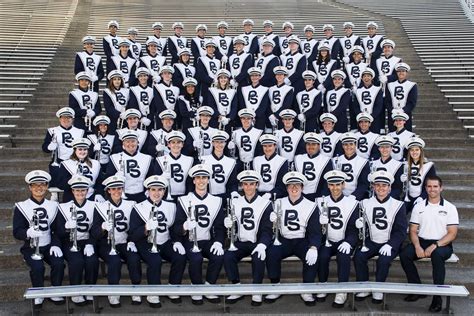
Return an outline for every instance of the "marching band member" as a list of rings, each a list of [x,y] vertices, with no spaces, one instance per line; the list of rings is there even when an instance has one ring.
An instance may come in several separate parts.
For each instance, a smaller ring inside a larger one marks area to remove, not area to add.
[[[110,126],[110,133],[115,133],[116,130],[122,128],[123,120],[119,117],[125,110],[127,106],[129,98],[129,89],[125,87],[123,74],[118,70],[114,70],[109,72],[107,76],[108,80],[107,88],[103,92],[103,101],[106,114],[111,120]]]
[[[204,24],[198,24],[196,27],[196,35],[195,37],[191,39],[191,51],[192,55],[194,58],[195,64],[196,64],[199,57],[203,57],[207,55],[207,50],[205,46],[206,42],[205,36],[207,32],[207,26]]]
[[[360,47],[362,51],[361,56],[362,57],[364,53],[362,47],[359,46],[362,44],[361,38],[353,33],[353,30],[355,26],[352,22],[346,22],[343,24],[343,28],[345,36],[339,39],[340,44],[341,48],[342,58],[343,63],[347,66],[351,61],[351,55],[353,55],[354,50],[356,46]]]
[[[159,76],[159,71],[162,66],[166,65],[166,57],[160,54],[159,50],[160,40],[155,38],[156,37],[152,37],[146,40],[146,45],[148,54],[144,56],[140,57],[139,64],[139,68],[143,68],[143,67],[147,69],[150,77],[147,84],[151,86],[154,82],[158,83],[161,79]]]
[[[183,84],[184,80],[187,78],[194,77],[196,73],[196,68],[190,64],[190,59],[191,53],[188,48],[184,48],[179,50],[178,56],[178,60],[173,66],[175,71],[174,72],[172,80],[174,86],[178,87],[180,90],[180,95],[184,94],[185,90]],[[200,91],[198,83],[198,87],[197,91]]]
[[[100,56],[94,52],[96,38],[92,36],[84,36],[82,40],[84,51],[76,53],[74,71],[75,75],[83,71],[87,72],[91,78],[92,82],[92,88],[94,92],[99,92],[99,83],[104,77],[104,73],[102,61],[101,56]]]
[[[343,171],[348,175],[343,193],[346,196],[353,194],[359,201],[365,198],[369,188],[368,177],[370,170],[368,161],[357,154],[356,147],[357,149],[357,138],[355,134],[350,132],[348,132],[341,135],[340,138],[344,154],[342,156],[333,158],[333,163],[334,169]]]
[[[330,48],[327,44],[323,42],[319,42],[317,58],[309,65],[309,70],[314,71],[317,75],[317,89],[323,93],[327,90],[333,89],[332,79],[330,75],[336,70],[339,69],[339,64],[337,60],[331,58],[330,52]]]
[[[253,127],[253,121],[255,117],[255,112],[247,108],[239,110],[238,114],[242,127],[234,131],[231,136],[231,140],[228,145],[228,149],[231,151],[234,151],[234,155],[231,154],[231,156],[238,156],[239,162],[245,166],[246,165],[250,166],[251,162],[258,152],[257,146],[259,139],[263,132],[263,130]],[[238,150],[237,155],[235,155],[235,150]],[[241,170],[243,166],[239,166],[239,170]]]
[[[326,156],[330,158],[334,157],[336,154],[336,147],[338,146],[341,134],[335,131],[334,127],[337,122],[337,117],[330,113],[323,113],[319,118],[322,126],[322,130],[320,134],[322,138],[321,149],[321,154]]]
[[[318,40],[314,39],[313,37],[315,30],[314,26],[312,25],[306,25],[303,29],[304,35],[305,33],[305,38],[301,39],[300,48],[301,52],[305,55],[307,60],[307,64],[309,65],[316,59],[317,53]]]
[[[210,155],[203,156],[202,159],[210,168],[212,173],[209,182],[209,191],[212,195],[223,198],[229,198],[231,193],[232,192],[236,192],[238,188],[236,160],[224,155],[224,151],[226,147],[226,143],[229,139],[229,135],[225,131],[217,130],[211,137],[212,147],[212,151]]]
[[[268,87],[274,86],[276,83],[276,79],[274,75],[273,71],[276,67],[281,65],[281,62],[278,56],[281,56],[276,54],[277,48],[275,48],[277,44],[272,40],[267,38],[263,38],[261,43],[262,51],[259,55],[254,64],[256,67],[261,69],[261,77],[260,82],[263,86]],[[278,36],[275,35],[274,39],[278,39]]]
[[[160,113],[158,117],[161,121],[162,128],[155,130],[151,131],[150,135],[147,140],[147,146],[148,148],[146,152],[153,157],[162,156],[169,153],[169,149],[167,146],[166,135],[173,131],[173,127],[176,117],[176,113],[171,110],[165,110]]]
[[[319,219],[326,239],[325,245],[319,248],[319,256],[318,267],[319,281],[323,283],[327,282],[329,274],[329,266],[332,256],[336,255],[338,282],[348,282],[350,273],[351,255],[357,244],[358,240],[358,233],[355,224],[358,214],[358,202],[352,195],[344,196],[343,191],[347,176],[343,171],[334,170],[323,174],[329,188],[330,194],[329,198],[323,197],[317,198],[317,204],[320,211],[320,215]],[[336,308],[342,308],[347,300],[347,293],[337,293],[332,306]],[[316,296],[316,301],[325,301],[327,293],[321,293]]]
[[[283,127],[283,124],[279,120],[280,115],[283,110],[290,109],[292,105],[294,99],[294,95],[295,89],[285,83],[285,82],[288,77],[288,69],[284,66],[276,66],[273,71],[275,75],[276,81],[276,85],[269,88],[268,93],[269,91],[270,105],[271,114],[269,117],[269,126],[267,123],[267,127],[271,127],[273,130],[278,129]]]
[[[268,93],[268,88],[261,85],[260,81],[262,73],[260,68],[256,67],[251,67],[248,71],[250,78],[251,84],[247,86],[241,88],[238,92],[238,105],[239,109],[247,108],[252,110],[255,114],[255,127],[263,130],[265,127],[266,120],[268,117],[269,107],[270,101]]]
[[[92,90],[89,90],[89,86],[92,84],[92,80],[87,72],[80,72],[75,77],[78,83],[78,87],[69,93],[69,100],[68,104],[70,108],[72,108],[77,116],[83,118],[74,120],[74,126],[78,128],[82,129],[88,133],[92,133],[92,121],[95,116],[100,114],[101,110],[101,107],[98,93]]]
[[[165,110],[172,110],[176,112],[177,103],[180,91],[178,87],[174,86],[172,82],[172,78],[174,73],[174,68],[170,66],[166,65],[161,67],[159,73],[162,79],[160,83],[154,84],[153,88],[154,92],[154,96],[151,103],[151,107],[155,113],[160,113]],[[161,122],[155,119],[156,125],[155,129],[161,128]]]
[[[231,237],[231,242],[234,247],[226,250],[224,256],[224,265],[228,280],[234,284],[240,284],[240,277],[238,267],[238,263],[243,257],[251,256],[252,260],[252,284],[260,284],[263,282],[265,266],[266,250],[272,241],[272,224],[269,217],[272,210],[272,205],[268,199],[263,198],[257,194],[257,188],[261,177],[257,171],[249,170],[240,172],[237,177],[242,186],[243,195],[235,199],[231,199],[231,205],[227,205],[230,214],[224,219],[224,226],[229,230],[234,230],[230,233]],[[262,303],[262,295],[252,295],[251,306],[260,306]],[[226,298],[227,304],[232,304],[244,297],[241,295],[233,295]]]
[[[44,283],[45,261],[51,268],[51,286],[61,286],[64,273],[64,263],[63,254],[61,250],[56,235],[51,231],[55,227],[51,225],[56,218],[58,203],[45,199],[47,192],[48,184],[51,180],[51,176],[47,172],[40,170],[34,170],[25,175],[25,181],[28,185],[31,195],[27,200],[16,203],[13,212],[13,235],[15,239],[24,241],[20,251],[26,263],[30,269],[30,276],[32,287],[43,287]],[[41,309],[44,299],[37,297],[34,301],[34,309],[37,310]],[[64,304],[64,298],[60,297],[53,297],[49,299],[56,305]]]
[[[197,124],[197,111],[203,103],[203,98],[197,90],[198,83],[197,80],[191,77],[188,77],[183,80],[182,84],[184,88],[184,93],[179,96],[177,105],[179,113],[179,117],[181,122],[181,127],[184,132]]]
[[[280,56],[281,54],[279,41],[280,37],[273,32],[273,28],[274,24],[271,20],[264,20],[262,24],[264,30],[264,34],[263,36],[259,38],[259,45],[261,49],[262,47],[263,41],[268,40],[273,42],[273,47],[272,45],[273,52],[276,56]]]
[[[217,119],[217,124],[210,124],[212,125],[219,126],[219,129],[230,131],[232,126],[236,124],[230,123],[237,117],[237,88],[230,86],[230,81],[231,73],[225,69],[219,69],[216,75],[217,78],[214,86],[210,88],[206,100],[207,105],[214,109]]]
[[[133,27],[132,27],[127,30],[128,35],[128,39],[126,39],[130,42],[130,46],[129,55],[138,62],[140,61],[140,57],[144,56],[143,55],[142,48],[142,44],[141,44],[136,41],[138,34],[138,29]]]
[[[305,147],[303,138],[304,132],[300,130],[294,128],[294,121],[296,116],[297,116],[296,112],[290,109],[285,109],[280,112],[280,117],[283,124],[283,128],[276,131],[275,134],[277,138],[278,150],[279,154],[288,161],[289,164],[292,165],[294,160],[295,155],[299,154],[304,153]]]
[[[117,174],[125,179],[124,192],[127,199],[134,201],[138,203],[146,199],[143,187],[141,184],[148,176],[155,174],[158,170],[155,160],[149,155],[141,153],[138,148],[139,144],[139,138],[137,132],[132,130],[127,130],[120,135],[120,139],[122,142],[122,151],[121,151],[110,156],[110,160],[106,170],[106,178],[116,174]]]
[[[161,33],[163,28],[164,28],[163,24],[160,22],[156,22],[152,24],[153,35],[149,36],[148,35],[146,39],[147,47],[147,52],[150,56],[149,46],[148,48],[148,42],[152,40],[156,43],[156,46],[158,55],[165,57],[167,56],[167,38],[161,37]]]
[[[75,139],[83,137],[85,133],[84,130],[74,127],[73,124],[75,114],[74,110],[69,107],[63,107],[56,112],[56,115],[59,119],[59,125],[48,129],[43,142],[42,147],[43,152],[48,153],[52,153],[52,160],[48,167],[53,180],[49,183],[51,187],[58,185],[54,181],[58,179],[59,175],[58,175],[60,164],[63,161],[69,159],[73,152],[72,143]]]
[[[102,46],[103,46],[104,53],[106,56],[106,61],[119,54],[119,46],[118,44],[121,39],[118,35],[117,37],[117,32],[119,28],[119,23],[115,20],[111,20],[110,22],[109,20],[107,27],[109,30],[109,35],[108,35],[103,38],[103,42]]]
[[[172,28],[174,30],[175,34],[169,37],[168,36],[167,45],[168,49],[171,56],[171,64],[174,64],[178,62],[178,55],[179,51],[183,49],[188,47],[187,42],[187,40],[182,34],[184,28],[184,24],[181,22],[177,22],[173,23]]]
[[[212,38],[217,45],[218,47],[219,52],[222,56],[226,56],[229,57],[232,55],[233,51],[232,39],[229,35],[228,37],[225,33],[229,27],[228,23],[224,21],[221,21],[217,23],[217,25],[218,35]]]
[[[346,73],[347,77],[346,78],[345,86],[351,88],[353,93],[355,93],[355,90],[360,86],[363,72],[368,68],[368,65],[363,61],[364,51],[363,47],[359,45],[355,45],[348,53],[348,55],[342,58],[345,60],[351,59],[351,61],[345,62],[343,69]]]
[[[389,39],[384,39],[380,45],[382,48],[383,53],[376,61],[376,66],[374,70],[377,73],[375,78],[384,88],[387,83],[395,81],[397,78],[393,71],[396,65],[402,62],[402,59],[393,55],[393,51],[395,48],[395,42]]]
[[[405,128],[409,131],[412,131],[412,113],[415,108],[417,103],[418,93],[417,83],[407,79],[408,73],[411,69],[409,65],[405,63],[400,63],[395,66],[397,80],[387,84],[387,96],[385,99],[387,111],[389,119],[388,125],[390,131],[394,131],[395,129],[391,120],[391,114],[396,109],[404,111],[409,117],[405,124]]]
[[[403,187],[401,179],[403,172],[403,164],[399,161],[392,158],[392,149],[396,141],[391,136],[385,135],[381,135],[375,140],[375,144],[376,144],[380,153],[380,159],[371,162],[372,166],[371,167],[371,172],[374,171],[383,170],[389,172],[394,177],[394,181],[391,187],[390,195],[396,199],[400,199]]]
[[[201,94],[205,96],[208,92],[209,89],[215,81],[217,72],[220,67],[221,61],[216,57],[215,52],[218,46],[211,39],[205,43],[206,55],[197,58],[196,64],[196,73],[195,77],[201,85]]]
[[[176,204],[163,200],[168,184],[167,179],[161,176],[154,175],[149,177],[144,181],[144,185],[147,189],[148,197],[145,201],[135,205],[131,214],[129,236],[130,240],[135,243],[139,254],[141,258],[147,265],[147,284],[161,284],[161,275],[162,259],[172,263],[169,274],[169,284],[181,284],[182,278],[186,264],[185,250],[182,244],[177,239],[170,228],[174,223],[176,215]],[[159,296],[154,296],[150,295],[146,297],[149,305],[154,308],[159,308],[161,305]],[[181,303],[180,296],[169,296],[172,303]]]
[[[186,138],[185,147],[185,152],[189,155],[195,156],[195,158],[202,162],[202,157],[211,154],[212,151],[211,140],[212,135],[218,130],[209,125],[211,118],[214,114],[214,110],[208,106],[201,106],[197,111],[198,119],[198,125],[190,128],[185,131]]]
[[[96,191],[99,195],[101,192],[100,182],[102,181],[100,171],[100,164],[97,160],[89,158],[89,149],[91,145],[91,141],[87,138],[76,138],[72,143],[73,152],[70,158],[61,162],[57,181],[58,187],[64,191],[63,198],[63,202],[69,202],[74,198],[68,181],[75,175],[81,175],[89,179],[92,184],[88,189],[86,198],[93,201]]]
[[[280,48],[279,46],[280,51],[280,55],[285,55],[289,53],[290,51],[289,44],[289,40],[293,35],[293,31],[294,27],[293,23],[289,22],[290,21],[285,21],[282,25],[282,30],[284,31],[285,35],[286,36],[280,36],[279,39]]]
[[[329,48],[331,58],[335,60],[341,55],[342,48],[339,39],[335,38],[333,34],[334,30],[334,26],[331,24],[324,24],[322,28],[325,36],[324,38],[319,41],[320,45],[323,44],[327,45]]]
[[[400,254],[400,259],[403,269],[406,274],[408,283],[422,284],[416,267],[413,261],[423,258],[430,258],[432,265],[432,275],[434,284],[443,285],[445,280],[445,261],[453,254],[453,249],[452,242],[456,239],[459,223],[459,218],[457,208],[452,204],[441,196],[443,189],[442,180],[436,176],[432,176],[427,178],[426,184],[427,198],[415,205],[410,220],[410,226],[409,235],[411,243],[404,248]],[[442,308],[442,301],[441,296],[434,295],[429,310],[431,312],[439,312]],[[427,296],[412,294],[407,296],[404,300],[409,302],[413,302]]]
[[[127,39],[121,38],[118,44],[119,48],[119,53],[107,60],[107,64],[106,66],[107,70],[107,74],[114,70],[118,70],[122,73],[124,82],[124,86],[128,88],[129,86],[133,85],[136,79],[133,77],[135,73],[136,67],[136,60],[129,56],[130,43]]]
[[[244,52],[249,53],[253,56],[255,56],[258,54],[259,50],[258,43],[258,39],[257,35],[252,32],[253,27],[254,25],[254,21],[250,19],[246,19],[242,21],[242,22],[244,33],[238,36],[245,38]]]
[[[382,52],[382,47],[380,46],[381,42],[384,38],[383,35],[377,34],[378,24],[372,21],[369,21],[366,26],[368,31],[368,36],[363,38],[362,41],[365,53],[365,60],[367,64],[368,64],[370,68],[375,69],[376,61],[380,56]]]
[[[377,255],[375,282],[385,282],[388,275],[390,265],[393,259],[397,256],[402,243],[405,239],[407,234],[407,221],[404,203],[390,196],[391,185],[394,180],[393,176],[388,172],[380,170],[371,174],[371,181],[375,188],[375,195],[369,199],[365,199],[360,202],[362,217],[359,217],[356,222],[356,227],[365,231],[362,227],[366,226],[368,230],[368,237],[363,236],[363,243],[362,248],[357,249],[353,257],[355,268],[357,281],[369,281],[368,260]],[[372,303],[380,305],[383,301],[383,293],[372,292]],[[367,292],[356,293],[355,300],[362,301],[371,294]]]
[[[319,130],[319,116],[322,109],[322,93],[314,87],[317,76],[313,71],[307,70],[302,73],[305,89],[297,93],[294,102],[293,108],[298,110],[299,129],[303,131],[318,132]]]
[[[84,176],[76,174],[68,182],[73,196],[72,200],[65,203],[59,204],[59,211],[54,223],[55,227],[55,232],[60,240],[62,249],[64,253],[64,257],[68,264],[69,273],[68,271],[70,285],[81,285],[83,278],[85,284],[96,284],[98,276],[99,266],[99,260],[94,248],[94,243],[90,235],[90,231],[94,217],[94,211],[95,203],[86,199],[88,190],[93,184],[91,180]],[[71,297],[72,302],[79,306],[87,305],[87,301],[93,301],[91,296],[86,297],[80,295]]]
[[[403,110],[393,110],[391,117],[396,130],[387,134],[392,137],[395,141],[395,143],[392,147],[392,151],[391,155],[395,160],[402,161],[406,155],[405,150],[405,145],[408,140],[415,136],[414,133],[405,129],[405,124],[409,117]]]
[[[312,132],[304,133],[303,139],[305,143],[306,153],[300,154],[295,156],[294,164],[295,170],[303,174],[307,180],[306,184],[303,189],[303,195],[308,199],[312,201],[316,198],[328,194],[328,188],[322,176],[333,169],[332,163],[330,158],[322,154],[320,150],[320,146],[322,142],[322,138],[319,134]]]
[[[192,284],[203,284],[202,265],[203,257],[208,258],[208,262],[206,276],[206,284],[215,284],[219,276],[224,260],[224,247],[225,229],[223,224],[224,216],[222,208],[222,199],[208,193],[207,189],[211,171],[206,165],[198,164],[189,170],[189,175],[193,180],[194,186],[194,190],[187,195],[178,198],[178,202],[176,218],[173,228],[175,234],[182,237],[184,246],[189,263],[189,273]],[[191,296],[193,305],[199,305],[203,304],[202,296]],[[219,296],[209,295],[205,297],[212,303],[216,303],[220,302]]]
[[[123,112],[121,115],[122,120],[126,122],[127,127],[121,128],[116,130],[115,135],[114,143],[112,149],[112,153],[119,153],[122,149],[122,145],[121,138],[123,134],[129,131],[133,131],[137,134],[138,140],[138,151],[144,151],[144,147],[143,147],[146,142],[149,133],[145,130],[139,129],[139,124],[142,117],[142,113],[138,109],[130,108]]]
[[[157,157],[156,160],[158,164],[158,172],[156,173],[163,175],[169,182],[169,198],[175,201],[177,197],[183,196],[187,193],[190,186],[187,175],[194,163],[194,158],[192,157],[181,154],[186,137],[181,131],[172,131],[165,136],[165,140],[169,149],[169,153],[162,156]]]
[[[380,155],[375,144],[376,140],[380,135],[371,131],[370,127],[374,119],[371,115],[365,112],[362,112],[357,115],[356,119],[358,123],[358,130],[355,134],[357,138],[357,155],[365,159],[378,159]]]
[[[292,255],[296,255],[303,263],[303,283],[313,283],[317,273],[317,268],[316,264],[318,256],[318,250],[321,244],[321,230],[319,222],[319,213],[315,203],[303,197],[302,192],[304,186],[306,182],[305,176],[299,172],[291,171],[284,175],[283,182],[286,186],[288,197],[278,199],[274,202],[276,206],[270,216],[270,220],[274,223],[275,233],[276,234],[274,242],[267,250],[268,259],[266,260],[267,266],[268,276],[272,284],[276,284],[280,282],[281,272],[281,260]],[[307,306],[315,306],[315,300],[312,294],[301,294],[302,299]],[[265,302],[272,303],[282,295],[279,294],[272,294],[265,297]]]
[[[129,240],[130,219],[133,207],[136,202],[122,199],[122,195],[125,187],[125,178],[120,175],[113,175],[104,180],[103,184],[105,188],[107,200],[101,203],[97,203],[95,207],[94,217],[92,227],[90,231],[91,236],[95,243],[98,256],[104,260],[107,265],[107,276],[108,284],[119,284],[121,277],[122,260],[126,262],[130,278],[132,284],[136,285],[141,283],[141,275],[142,275],[140,258],[135,243]],[[120,296],[108,296],[109,305],[113,308],[121,307]],[[141,304],[141,296],[132,296],[132,305],[137,305]]]
[[[357,123],[356,118],[359,113],[365,112],[371,115],[374,120],[370,127],[370,130],[375,133],[381,133],[385,128],[385,113],[383,95],[383,91],[380,86],[373,85],[373,78],[375,77],[375,73],[371,68],[367,68],[361,72],[362,84],[358,86],[354,94],[352,101],[350,113],[351,119],[350,123],[351,125],[351,129],[357,129]]]
[[[331,73],[334,89],[326,91],[324,99],[323,98],[325,111],[331,113],[337,117],[337,121],[334,129],[338,132],[343,133],[347,131],[348,127],[347,111],[351,102],[351,97],[350,90],[344,87],[343,83],[347,75],[341,70],[336,70]]]
[[[307,61],[306,56],[299,51],[300,40],[297,36],[293,35],[288,38],[289,52],[280,56],[282,65],[285,66],[288,72],[288,76],[285,80],[285,83],[292,86],[296,93],[304,89],[304,85],[302,77],[302,73],[307,69]]]
[[[90,140],[93,147],[94,157],[100,164],[101,173],[105,173],[107,165],[110,159],[110,156],[112,152],[112,147],[114,143],[115,135],[109,133],[110,120],[107,116],[103,115],[99,115],[94,119],[93,123],[95,127],[96,134],[92,134],[88,135],[88,139]]]
[[[286,195],[285,187],[282,181],[283,177],[288,171],[288,160],[277,153],[277,144],[278,140],[277,137],[271,134],[264,134],[258,139],[262,147],[263,155],[254,157],[252,164],[252,169],[258,172],[261,176],[260,182],[258,186],[258,193],[267,199],[271,199],[273,195],[279,198]]]
[[[245,45],[246,41],[244,37],[240,36],[236,36],[233,41],[236,52],[230,55],[228,59],[228,64],[226,67],[230,72],[231,76],[230,85],[236,87],[242,87],[248,85],[248,70],[253,66],[254,60],[252,55],[244,50]]]
[[[152,87],[148,86],[148,80],[150,73],[147,68],[143,67],[139,67],[135,74],[138,79],[138,85],[134,86],[130,88],[130,98],[127,107],[127,109],[133,108],[139,110],[142,115],[140,119],[140,129],[148,131],[152,130],[154,126],[154,119],[156,118],[156,114],[152,112],[151,104],[154,96],[153,89]]]

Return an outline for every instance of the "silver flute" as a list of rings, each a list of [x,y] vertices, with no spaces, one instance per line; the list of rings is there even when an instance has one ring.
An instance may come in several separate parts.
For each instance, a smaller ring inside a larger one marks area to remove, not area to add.
[[[70,249],[71,252],[77,252],[80,250],[77,243],[77,226],[76,227],[70,230],[70,240],[72,243],[72,245]],[[71,220],[75,222],[76,224],[77,225],[77,209],[73,202],[70,209],[71,215]]]
[[[158,253],[159,251],[157,245],[156,238],[157,232],[157,228],[156,228],[149,232],[148,238],[148,242],[153,244],[150,250],[151,253]],[[156,208],[156,204],[154,201],[151,210],[149,219],[153,219],[151,220],[156,221],[158,220],[158,209]]]
[[[30,247],[35,249],[35,252],[30,257],[34,260],[42,260],[44,256],[40,253],[39,238],[40,237],[30,238]],[[39,231],[40,230],[39,225],[39,217],[36,211],[33,215],[32,220],[32,226],[35,231]]]
[[[195,226],[192,231],[189,232],[189,240],[193,242],[193,246],[191,250],[193,253],[201,252],[201,250],[198,245],[197,236],[197,229]],[[192,205],[191,201],[189,201],[188,211],[188,215],[191,221],[192,220],[196,221],[196,216],[195,211],[196,213],[196,207],[193,208]]]
[[[235,214],[235,207],[233,203],[231,198],[227,198],[227,215],[231,217],[232,221],[232,225],[228,230],[228,236],[230,240],[230,244],[228,250],[229,251],[235,251],[239,249],[235,246],[236,235],[235,234],[235,220],[234,222]]]
[[[362,201],[359,201],[359,218],[362,218],[363,222],[363,224],[362,228],[359,229],[359,239],[362,240],[362,246],[361,250],[362,252],[366,252],[369,250],[366,246],[366,211]]]
[[[109,203],[108,216],[107,221],[112,224],[112,228],[108,233],[108,243],[110,244],[111,248],[109,255],[117,255],[118,251],[116,250],[115,237],[115,210],[112,209],[110,202]]]
[[[280,200],[276,201],[276,195],[277,194],[273,193],[273,206],[277,217],[275,222],[274,223],[273,228],[275,236],[274,240],[273,245],[278,246],[282,245],[279,239],[281,222],[282,211],[281,208],[281,202]]]

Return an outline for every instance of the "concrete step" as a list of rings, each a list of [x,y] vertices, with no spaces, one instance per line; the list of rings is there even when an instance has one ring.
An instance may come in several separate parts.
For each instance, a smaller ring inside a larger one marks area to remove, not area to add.
[[[474,149],[472,148],[463,148],[441,147],[426,147],[426,155],[430,157],[437,158],[464,159],[468,158],[472,158],[474,153]]]
[[[452,136],[456,137],[461,136],[467,136],[467,132],[460,126],[455,128],[451,127],[444,128],[444,126],[440,125],[441,126],[437,128],[431,127],[427,128],[421,127],[417,127],[416,129],[416,133],[422,135],[428,134],[434,136],[444,136],[442,137]]]

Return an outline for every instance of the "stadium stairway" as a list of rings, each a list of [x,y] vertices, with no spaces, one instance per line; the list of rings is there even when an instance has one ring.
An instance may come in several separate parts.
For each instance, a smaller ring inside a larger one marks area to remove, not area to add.
[[[73,64],[75,52],[81,50],[81,38],[87,34],[96,35],[99,41],[96,50],[101,51],[101,37],[106,34],[106,22],[115,18],[122,24],[118,35],[124,35],[128,27],[135,26],[141,31],[139,38],[141,43],[149,32],[150,25],[158,19],[165,24],[164,36],[171,35],[171,23],[178,19],[185,23],[185,35],[189,38],[194,37],[194,26],[201,22],[209,25],[209,36],[215,35],[215,24],[222,18],[231,24],[229,35],[233,36],[241,32],[240,22],[247,17],[255,19],[255,31],[261,35],[261,23],[265,18],[275,21],[275,31],[281,33],[280,26],[285,19],[294,22],[296,34],[301,35],[304,24],[314,24],[317,29],[316,38],[322,38],[321,24],[332,23],[336,28],[336,36],[342,36],[342,22],[353,21],[356,25],[355,33],[365,35],[365,22],[374,20],[381,25],[381,31],[397,43],[396,55],[402,56],[413,68],[411,78],[419,83],[420,90],[419,102],[415,114],[416,133],[427,139],[429,158],[435,160],[437,169],[446,181],[446,198],[458,205],[461,217],[461,230],[454,249],[461,260],[459,264],[449,266],[446,283],[463,284],[473,291],[474,246],[470,245],[474,234],[474,203],[470,193],[474,187],[474,167],[471,163],[473,151],[466,133],[449,108],[439,89],[430,77],[410,43],[398,20],[334,2],[324,3],[306,0],[300,1],[229,1],[207,0],[205,5],[194,2],[188,3],[183,11],[183,3],[158,1],[152,7],[148,1],[135,0],[119,6],[97,0],[79,2],[68,30],[51,63],[21,115],[21,119],[11,120],[16,127],[11,130],[12,137],[6,141],[1,141],[0,160],[1,199],[0,204],[0,301],[21,301],[24,289],[30,286],[28,272],[19,253],[20,243],[12,238],[12,211],[14,202],[25,199],[28,195],[24,180],[25,173],[34,168],[46,169],[50,157],[41,152],[41,145],[46,128],[57,124],[55,113],[57,109],[67,104],[68,93],[74,86]],[[284,281],[300,281],[301,267],[296,263],[285,263]],[[389,281],[406,282],[405,276],[398,262],[392,265]],[[423,280],[431,283],[429,263],[421,263]],[[242,269],[242,282],[250,281],[250,264]],[[128,273],[124,270],[122,279],[124,283],[128,282]],[[332,265],[331,280],[335,277],[335,265]],[[165,264],[163,279],[165,280],[168,270]],[[65,285],[69,281],[66,272]],[[104,283],[106,279],[100,278],[99,282]],[[222,274],[221,282],[226,282]]]

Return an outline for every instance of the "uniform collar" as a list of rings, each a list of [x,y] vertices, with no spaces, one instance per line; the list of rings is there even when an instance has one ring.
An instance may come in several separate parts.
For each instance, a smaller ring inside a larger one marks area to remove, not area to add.
[[[336,199],[335,200],[331,194],[330,196],[331,200],[336,203],[341,201],[344,197],[344,195],[342,194]]]
[[[246,201],[247,202],[250,204],[254,202],[258,197],[259,196],[256,192],[253,197],[252,197],[249,201],[245,195],[244,194],[244,198]]]
[[[109,203],[115,207],[120,207],[120,204],[121,206],[123,200],[121,198],[119,202],[120,203],[115,204],[113,200],[111,199],[107,200],[109,201]]]
[[[313,158],[315,158],[319,156],[320,152],[319,150],[316,154],[312,155],[311,156],[308,152],[307,155],[308,157],[312,159]]]
[[[34,203],[38,205],[42,205],[44,203],[45,199],[44,197],[41,201],[39,201],[35,199],[31,196],[30,195],[30,200],[34,202]]]
[[[293,203],[289,197],[288,198],[289,203],[294,206],[295,205],[299,204],[303,199],[304,197],[302,193],[299,199],[298,199]]]
[[[153,207],[153,202],[150,198],[149,196],[147,199],[147,200]],[[156,207],[160,207],[163,201],[164,200],[159,200],[161,201],[157,204],[155,204]]]
[[[72,124],[71,126],[67,128],[62,126],[63,125],[59,125],[59,127],[65,130],[71,130],[73,126]]]
[[[77,200],[73,198],[73,204],[78,207],[80,208],[84,206],[87,202],[87,200],[86,198],[82,204],[80,204],[76,201]]]
[[[348,157],[344,154],[344,156],[346,159],[347,160],[353,160],[356,156],[357,158],[357,153],[354,153],[352,156]]]
[[[387,160],[383,161],[381,157],[380,160],[380,162],[383,164],[388,164],[392,159],[392,158],[390,155]]]
[[[219,161],[223,159],[225,156],[223,153],[221,157],[219,157],[213,152],[215,151],[212,151],[211,155],[217,160]]]
[[[206,199],[209,193],[207,192],[206,191],[205,195],[201,197],[201,196],[196,193],[196,191],[191,192],[195,195],[194,196],[200,200],[202,200]]]
[[[379,198],[375,195],[376,200],[380,203],[382,204],[388,201],[390,198],[391,197],[389,193],[383,200],[379,200]]]
[[[277,154],[276,149],[275,152],[267,159],[268,158],[264,155],[265,160],[269,161],[273,159]]]
[[[177,156],[175,157],[170,151],[169,155],[171,159],[175,160],[179,160],[182,155],[181,153]]]
[[[394,132],[398,135],[402,134],[405,130],[405,127],[404,127],[399,131]]]

